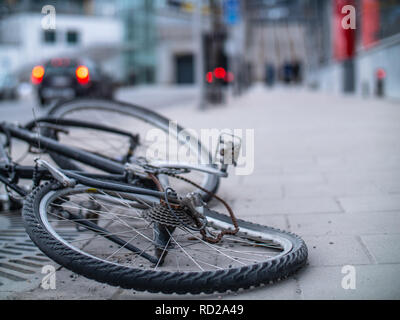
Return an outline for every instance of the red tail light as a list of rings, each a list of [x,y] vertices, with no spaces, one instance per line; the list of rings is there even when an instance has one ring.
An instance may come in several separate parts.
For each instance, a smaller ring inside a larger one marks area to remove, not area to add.
[[[75,73],[76,73],[76,76],[79,83],[83,85],[88,83],[89,81],[89,72],[88,67],[80,65],[82,66],[78,66]]]
[[[43,66],[39,65],[37,66],[36,66],[32,69],[31,80],[33,84],[39,84],[42,82],[44,74],[45,74],[45,70]]]

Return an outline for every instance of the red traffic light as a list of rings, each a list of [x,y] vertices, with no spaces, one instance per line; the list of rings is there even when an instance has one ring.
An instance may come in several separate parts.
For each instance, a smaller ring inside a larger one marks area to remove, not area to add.
[[[213,81],[213,73],[211,72],[207,72],[206,76],[206,80],[208,83],[212,83]]]
[[[214,69],[214,74],[217,79],[224,79],[226,75],[226,71],[225,69],[221,67],[218,67]]]

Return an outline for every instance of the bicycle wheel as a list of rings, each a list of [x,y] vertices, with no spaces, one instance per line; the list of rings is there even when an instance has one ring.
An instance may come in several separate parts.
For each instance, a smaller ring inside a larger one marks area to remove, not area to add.
[[[70,189],[57,189],[57,185],[53,182],[44,184],[36,189],[26,198],[23,213],[26,229],[31,238],[42,251],[57,263],[85,277],[115,286],[142,291],[185,294],[211,293],[250,287],[268,283],[287,277],[305,264],[307,257],[307,248],[303,240],[296,235],[265,226],[238,220],[239,232],[235,235],[225,235],[219,243],[209,243],[201,238],[200,233],[179,225],[167,226],[169,238],[162,249],[163,255],[156,255],[157,247],[154,242],[154,220],[148,218],[147,210],[151,209],[133,200],[135,196],[126,194],[80,186]],[[211,211],[207,213],[208,227],[212,232],[233,227],[228,216]],[[91,212],[85,219],[81,219],[84,212]],[[88,225],[88,221],[95,223]],[[119,241],[111,237],[118,237]],[[80,226],[85,222],[86,226]]]
[[[53,117],[89,121],[129,132],[138,136],[139,141],[134,150],[134,158],[142,157],[152,160],[162,160],[173,161],[178,155],[184,155],[186,162],[200,163],[212,166],[212,156],[201,144],[198,139],[185,130],[181,126],[177,126],[176,130],[170,130],[170,120],[155,112],[142,107],[131,104],[108,100],[96,99],[76,99],[55,105],[49,112],[48,116]],[[50,135],[62,143],[87,150],[118,161],[125,161],[130,144],[129,139],[120,135],[88,128],[77,128],[69,127],[67,133],[60,131],[44,130]],[[212,174],[197,172],[191,172],[188,177],[202,187],[214,193],[218,190],[219,183],[219,177]],[[51,157],[62,169],[78,169],[82,164],[76,164],[71,160],[54,153],[50,153]],[[189,192],[194,190],[184,185],[179,186],[179,182],[175,182],[174,188],[181,192]],[[205,192],[200,192],[205,200],[209,200],[209,196]]]

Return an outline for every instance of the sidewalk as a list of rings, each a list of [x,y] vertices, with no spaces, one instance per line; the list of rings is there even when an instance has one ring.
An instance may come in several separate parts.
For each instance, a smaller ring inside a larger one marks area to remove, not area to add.
[[[255,130],[255,166],[253,174],[246,176],[232,176],[221,182],[220,195],[232,204],[237,217],[291,231],[303,237],[309,248],[309,265],[294,276],[282,282],[252,290],[216,295],[186,296],[151,294],[119,289],[76,276],[62,268],[57,272],[57,290],[46,290],[39,288],[39,279],[23,292],[7,292],[0,285],[0,298],[17,299],[146,299],[181,298],[243,299],[400,299],[400,172],[400,104],[376,100],[363,100],[353,97],[337,97],[295,89],[277,89],[271,92],[257,85],[244,96],[235,100],[230,100],[227,106],[218,107],[202,112],[195,109],[194,104],[161,110],[164,114],[187,128],[249,128]],[[341,269],[347,265],[354,266],[356,273],[356,289],[342,289],[342,280],[345,275]]]

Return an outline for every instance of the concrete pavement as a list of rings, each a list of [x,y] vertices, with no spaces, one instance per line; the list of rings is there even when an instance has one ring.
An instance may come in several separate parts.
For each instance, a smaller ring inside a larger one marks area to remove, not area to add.
[[[181,87],[171,86],[144,86],[126,87],[118,89],[115,94],[115,99],[126,102],[134,103],[152,109],[162,109],[189,103],[196,97],[196,91],[195,87],[190,85]],[[31,92],[17,100],[0,100],[0,121],[9,121],[13,122],[17,121],[23,124],[33,119],[34,113],[35,111],[35,116],[38,117],[45,115],[49,108],[49,106],[41,107],[39,105],[35,93]]]
[[[400,103],[380,100],[363,100],[353,97],[340,97],[311,92],[301,89],[283,89],[268,90],[260,86],[255,86],[245,95],[237,99],[230,98],[226,106],[211,108],[205,112],[196,111],[193,100],[184,107],[164,109],[162,113],[188,128],[250,128],[255,130],[255,166],[253,174],[246,176],[232,176],[222,182],[219,194],[232,203],[235,213],[240,218],[292,231],[303,237],[309,248],[309,265],[294,276],[282,282],[252,290],[216,295],[185,296],[150,294],[115,288],[76,276],[62,268],[57,271],[57,290],[44,290],[38,286],[42,275],[28,288],[21,292],[16,292],[0,286],[0,299],[157,299],[169,298],[254,299],[400,299],[400,291],[400,181]],[[355,288],[343,289],[342,283],[346,284],[348,266],[355,271]]]

